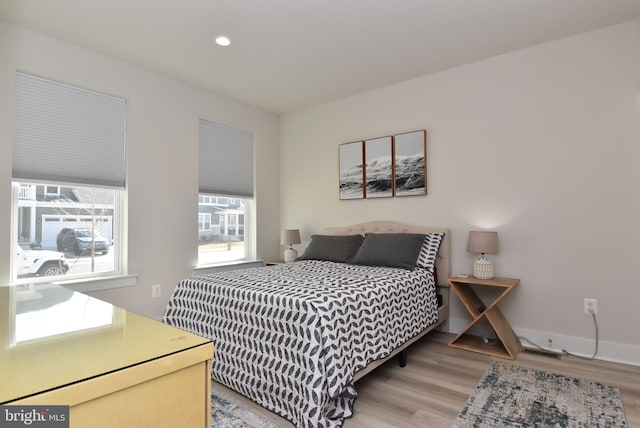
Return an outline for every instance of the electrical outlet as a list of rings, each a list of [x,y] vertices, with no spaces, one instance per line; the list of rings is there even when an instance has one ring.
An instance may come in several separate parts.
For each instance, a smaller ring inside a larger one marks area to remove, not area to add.
[[[597,299],[591,299],[585,298],[584,301],[584,313],[587,314],[591,314],[595,315],[599,312],[598,311]]]
[[[160,297],[161,295],[161,285],[159,284],[155,284],[153,285],[152,286],[152,297]]]

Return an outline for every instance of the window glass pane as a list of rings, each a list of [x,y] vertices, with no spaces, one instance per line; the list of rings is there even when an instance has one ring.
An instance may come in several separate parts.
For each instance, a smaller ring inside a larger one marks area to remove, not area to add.
[[[246,216],[245,209],[251,199],[231,198],[200,195],[198,207],[198,265],[204,265],[247,259],[247,249],[245,245],[245,236],[248,232],[245,221]]]
[[[13,278],[17,281],[42,277],[50,280],[54,277],[87,276],[117,272],[120,265],[118,261],[119,249],[114,247],[121,241],[117,233],[119,199],[122,191],[117,189],[70,186],[61,185],[57,188],[59,192],[55,197],[48,191],[56,187],[46,183],[26,183],[14,182],[17,196],[14,200],[15,219],[13,235],[15,239],[15,250],[12,262]]]
[[[60,193],[59,187],[57,186],[44,186],[45,188],[45,193],[48,195],[53,195],[58,196]]]
[[[206,232],[210,231],[211,225],[211,214],[207,213],[199,213],[198,221],[199,221],[198,227],[200,232]]]

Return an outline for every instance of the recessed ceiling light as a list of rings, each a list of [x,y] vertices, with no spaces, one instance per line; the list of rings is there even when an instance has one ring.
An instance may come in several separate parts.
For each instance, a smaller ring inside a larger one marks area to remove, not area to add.
[[[216,36],[215,41],[217,45],[225,47],[230,45],[231,44],[231,40],[226,36],[222,35],[218,35],[220,36]]]

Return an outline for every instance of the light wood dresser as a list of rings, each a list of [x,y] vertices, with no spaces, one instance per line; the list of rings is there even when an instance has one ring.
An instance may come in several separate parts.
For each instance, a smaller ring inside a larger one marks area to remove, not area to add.
[[[213,346],[210,340],[194,335],[66,288],[48,284],[0,288],[0,404],[21,405],[69,405],[69,427],[209,427],[211,418],[210,397],[210,375]]]

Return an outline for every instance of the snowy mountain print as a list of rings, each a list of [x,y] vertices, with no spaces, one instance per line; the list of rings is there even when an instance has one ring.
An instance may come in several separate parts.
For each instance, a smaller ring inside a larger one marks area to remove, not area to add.
[[[411,156],[396,156],[395,175],[396,182],[395,184],[397,196],[412,195],[422,195],[425,191],[425,181],[424,154],[419,153]]]

